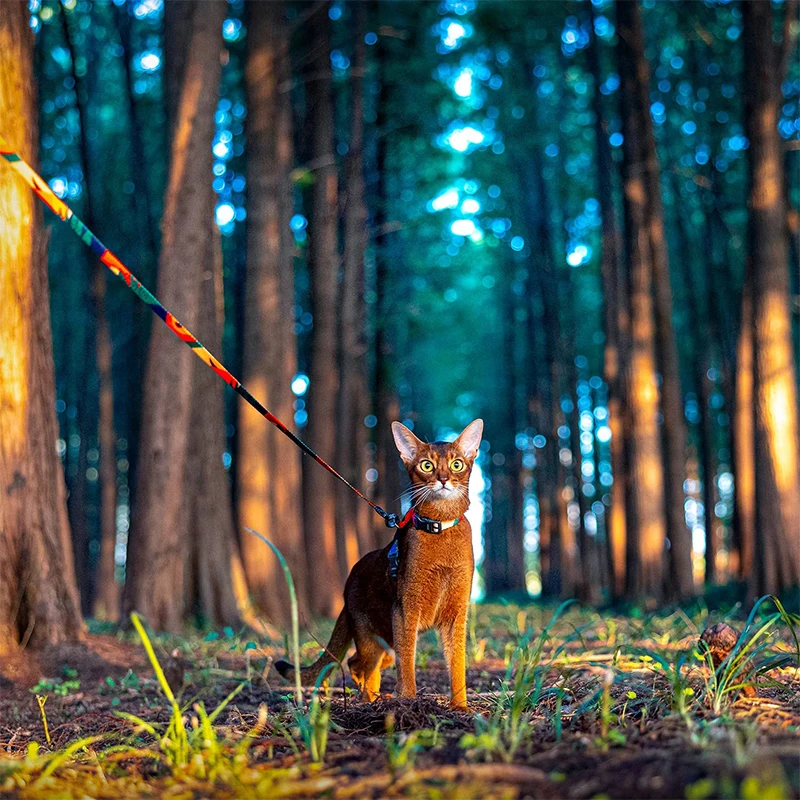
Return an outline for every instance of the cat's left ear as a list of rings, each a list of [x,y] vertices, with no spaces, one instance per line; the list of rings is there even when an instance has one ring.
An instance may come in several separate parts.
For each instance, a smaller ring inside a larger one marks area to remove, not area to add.
[[[476,419],[467,426],[455,440],[455,444],[467,459],[473,459],[477,456],[482,436],[484,423],[482,419]]]

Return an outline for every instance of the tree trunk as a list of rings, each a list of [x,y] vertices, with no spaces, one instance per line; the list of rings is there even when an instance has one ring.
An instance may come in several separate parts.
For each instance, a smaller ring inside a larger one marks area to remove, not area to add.
[[[557,282],[553,273],[552,250],[541,158],[533,151],[518,172],[520,179],[519,190],[523,200],[523,210],[528,239],[536,243],[536,258],[530,267],[533,289],[541,309],[541,327],[544,332],[544,347],[540,355],[542,363],[533,367],[536,383],[531,404],[533,421],[538,434],[544,437],[544,446],[537,451],[535,479],[539,511],[539,554],[542,595],[556,597],[570,590],[570,580],[564,580],[563,568],[569,570],[570,554],[562,551],[569,544],[562,539],[562,500],[558,490],[560,469],[558,428],[560,411],[561,363],[560,325],[556,300]]]
[[[0,309],[0,452],[0,485],[4,502],[0,503],[0,655],[19,645],[41,646],[79,637],[83,629],[72,557],[63,472],[55,448],[58,432],[55,410],[55,385],[49,310],[46,244],[39,201],[21,179],[7,166],[0,165],[0,260],[0,295],[5,299]],[[34,41],[26,2],[5,3],[0,20],[0,113],[20,155],[35,166],[37,161],[38,141],[33,53]]]
[[[608,490],[611,500],[606,512],[606,530],[611,577],[611,596],[618,599],[624,595],[626,582],[625,571],[627,529],[626,524],[626,486],[627,482],[625,408],[626,389],[624,384],[629,353],[629,318],[627,288],[621,262],[622,254],[621,233],[614,198],[612,175],[615,168],[611,153],[605,113],[599,88],[602,82],[602,75],[598,40],[593,31],[594,6],[590,4],[592,30],[587,55],[595,84],[593,98],[598,187],[602,224],[602,246],[601,277],[603,289],[605,346],[604,351],[604,377],[608,390],[608,425],[611,431],[610,449],[613,484]]]
[[[389,230],[388,210],[392,193],[389,181],[388,157],[390,140],[388,123],[391,99],[387,49],[382,36],[378,42],[378,67],[380,71],[380,92],[378,100],[376,134],[376,168],[377,190],[375,217],[375,251],[376,255],[375,276],[376,310],[374,347],[375,353],[375,411],[378,421],[375,433],[376,466],[379,476],[377,503],[391,512],[400,504],[401,486],[400,461],[390,429],[391,422],[400,419],[399,400],[395,370],[395,332],[393,307],[395,297],[392,292],[394,272],[402,272],[402,255],[395,246],[396,234]],[[375,519],[373,529],[377,547],[382,547],[391,540],[394,533]]]
[[[114,424],[114,393],[112,369],[112,345],[106,310],[106,267],[91,253],[89,267],[92,276],[91,301],[95,324],[94,336],[89,338],[94,347],[87,359],[87,370],[93,358],[97,372],[98,390],[98,423],[100,495],[100,561],[94,593],[94,616],[116,622],[119,616],[120,585],[115,579],[114,555],[116,540],[116,489],[117,473],[116,436]],[[71,54],[71,64],[80,128],[79,153],[84,186],[83,207],[84,221],[91,230],[98,230],[92,202],[94,188],[100,185],[93,179],[88,137],[89,128],[87,106],[89,93],[84,81],[75,68],[76,53],[66,11],[63,6],[60,10],[65,38]],[[77,479],[83,483],[86,479],[86,469],[80,470]],[[82,434],[81,449],[89,447]],[[85,516],[85,509],[80,508],[74,513]],[[84,399],[83,416],[89,413]],[[81,585],[82,593],[86,596],[88,587]],[[87,559],[88,552],[81,556]],[[90,433],[87,425],[85,434]]]
[[[523,530],[515,524],[519,517],[515,510],[515,504],[521,501],[519,490],[518,453],[515,440],[518,423],[516,411],[516,366],[515,345],[516,323],[515,319],[516,297],[513,289],[515,265],[509,257],[506,261],[504,281],[506,288],[502,320],[502,369],[503,386],[500,393],[501,409],[496,421],[490,470],[491,484],[491,515],[485,524],[485,555],[483,565],[484,580],[487,594],[525,591],[525,580]]]
[[[743,3],[746,130],[749,141],[749,269],[753,295],[755,440],[755,587],[757,594],[778,593],[800,583],[800,476],[798,472],[798,402],[789,300],[789,265],[784,188],[782,176],[782,145],[777,126],[782,106],[779,51],[772,39],[772,11],[770,3]]]
[[[106,310],[106,284],[105,267],[101,267],[103,274],[95,270],[93,279],[97,316],[96,350],[99,390],[99,428],[98,432],[100,455],[99,467],[101,496],[100,517],[100,560],[98,570],[93,612],[95,617],[112,621],[118,621],[120,609],[121,585],[116,579],[115,555],[116,543],[117,467],[116,431],[114,425],[114,393],[112,371],[112,345]]]
[[[293,150],[289,93],[291,73],[284,3],[250,3],[249,50],[245,77],[249,102],[247,123],[249,184],[243,358],[243,381],[265,405],[289,425],[294,418],[290,383],[298,367],[294,325],[293,245],[288,222],[292,207]],[[240,405],[238,448],[238,515],[241,526],[249,526],[274,542],[285,556],[294,578],[301,607],[307,608],[307,569],[302,525],[300,452],[250,406]],[[290,603],[280,566],[272,552],[258,539],[245,533],[241,537],[247,579],[256,605],[278,623],[289,619]]]
[[[750,580],[754,573],[755,533],[755,409],[753,389],[753,320],[751,279],[746,278],[742,291],[740,329],[737,344],[734,383],[734,411],[732,445],[734,468],[734,535],[738,577],[744,581]]]
[[[351,5],[353,16],[353,53],[350,74],[351,110],[350,141],[347,162],[347,191],[344,215],[344,259],[341,291],[339,336],[340,346],[340,386],[337,409],[337,452],[348,470],[347,478],[358,487],[363,486],[365,466],[363,398],[367,390],[364,290],[365,286],[365,259],[367,243],[367,209],[365,203],[364,154],[364,103],[363,92],[365,61],[365,45],[364,40],[366,8],[365,2]],[[337,484],[337,540],[346,558],[347,572],[359,557],[373,548],[371,521],[360,513],[363,503],[344,484]]]
[[[311,51],[305,76],[308,107],[307,125],[312,137],[310,167],[314,176],[309,227],[309,265],[311,284],[311,311],[313,318],[310,351],[307,442],[326,460],[334,459],[336,450],[335,411],[338,382],[336,335],[338,248],[338,204],[337,169],[333,150],[334,124],[331,90],[330,25],[327,2],[318,4],[309,22],[311,29]],[[303,479],[306,543],[310,577],[313,587],[312,608],[317,613],[332,616],[341,608],[341,581],[334,564],[344,565],[338,560],[335,515],[335,488],[332,477],[309,459],[304,462]]]
[[[191,434],[188,451],[191,468],[186,471],[183,494],[184,510],[182,522],[189,551],[187,562],[186,612],[196,614],[202,623],[237,628],[248,611],[246,588],[234,580],[236,563],[239,559],[236,542],[229,480],[222,459],[226,444],[224,413],[224,385],[212,370],[198,360],[193,363]],[[221,352],[223,323],[222,256],[218,230],[210,230],[207,239],[207,250],[201,282],[200,313],[195,334],[213,354]],[[237,597],[234,588],[239,588],[241,595]]]
[[[629,523],[628,527],[626,580],[628,594],[659,600],[663,597],[665,586],[666,527],[662,443],[658,425],[659,402],[656,366],[656,329],[652,297],[653,263],[647,172],[648,150],[645,144],[644,116],[649,117],[649,103],[643,107],[641,84],[648,85],[647,67],[644,57],[638,3],[618,1],[616,5],[619,30],[618,50],[624,139],[623,194],[626,222],[625,240],[631,313],[631,351],[626,382],[630,420]]]
[[[165,8],[165,47],[167,90],[173,120],[170,171],[164,206],[162,245],[157,286],[158,295],[165,307],[173,310],[190,331],[197,326],[199,315],[201,286],[213,216],[214,202],[209,180],[212,164],[211,150],[220,71],[221,28],[226,4],[220,0],[201,2],[169,2]],[[139,610],[154,628],[179,631],[182,623],[185,567],[189,549],[180,532],[187,530],[182,515],[192,409],[194,357],[176,337],[162,326],[156,324],[151,335],[145,379],[137,491],[132,523],[129,579],[125,592],[126,611]]]
[[[639,145],[641,149],[639,167],[644,171],[645,189],[644,216],[653,286],[657,361],[661,379],[660,405],[663,418],[662,435],[667,531],[669,543],[669,594],[678,599],[689,597],[694,593],[691,554],[691,536],[686,524],[684,513],[687,438],[676,341],[672,320],[673,302],[661,196],[660,173],[650,110],[649,66],[645,56],[640,6],[638,2],[617,2],[621,57],[625,58],[633,74],[626,77],[632,94],[633,112],[637,116]]]
[[[718,581],[717,562],[720,540],[715,522],[714,486],[717,469],[717,460],[714,445],[714,426],[712,420],[711,396],[713,392],[713,385],[708,376],[711,360],[712,341],[709,320],[701,311],[697,298],[704,296],[704,289],[697,280],[698,265],[692,254],[695,250],[683,220],[683,210],[676,210],[674,222],[678,241],[678,254],[681,264],[693,349],[692,363],[699,418],[697,429],[699,470],[702,482],[702,498],[704,509],[705,539],[705,584],[712,585]],[[672,175],[672,189],[676,203],[680,195],[678,176]]]

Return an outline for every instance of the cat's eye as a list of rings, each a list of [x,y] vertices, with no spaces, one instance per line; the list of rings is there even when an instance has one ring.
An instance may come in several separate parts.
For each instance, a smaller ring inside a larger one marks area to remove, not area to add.
[[[455,459],[450,462],[450,469],[454,472],[460,472],[464,470],[465,464],[463,460],[459,459]]]
[[[433,471],[434,467],[433,463],[429,460],[423,460],[418,465],[420,470],[425,473],[430,473]]]

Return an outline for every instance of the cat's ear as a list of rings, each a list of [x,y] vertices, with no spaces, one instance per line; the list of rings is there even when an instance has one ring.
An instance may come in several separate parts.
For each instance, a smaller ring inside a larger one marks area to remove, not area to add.
[[[412,462],[423,443],[413,434],[411,430],[398,421],[392,422],[392,432],[396,446],[404,463],[408,463]]]
[[[473,459],[477,456],[483,432],[483,419],[476,419],[467,426],[455,440],[455,445],[463,454],[467,459]]]

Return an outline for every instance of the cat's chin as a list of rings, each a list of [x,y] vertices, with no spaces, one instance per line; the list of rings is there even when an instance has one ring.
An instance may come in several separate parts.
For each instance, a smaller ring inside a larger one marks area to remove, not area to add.
[[[457,490],[445,487],[440,489],[434,490],[430,498],[434,501],[445,501],[452,500],[457,494]]]

